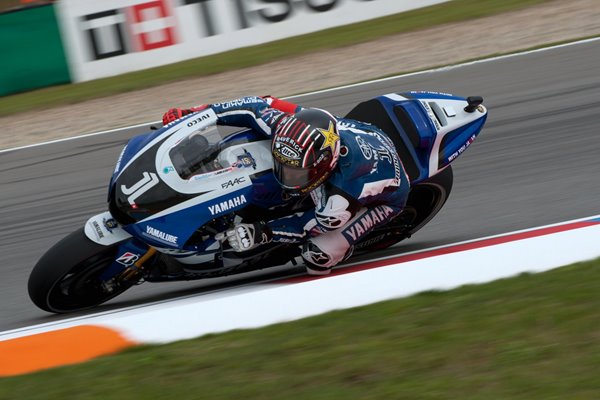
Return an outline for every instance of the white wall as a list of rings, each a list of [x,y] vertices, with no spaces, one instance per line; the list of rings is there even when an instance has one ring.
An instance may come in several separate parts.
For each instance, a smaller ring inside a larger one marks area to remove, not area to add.
[[[444,0],[100,0],[61,0],[58,4],[60,24],[74,81],[84,81],[167,64],[216,53],[384,16],[448,1]]]

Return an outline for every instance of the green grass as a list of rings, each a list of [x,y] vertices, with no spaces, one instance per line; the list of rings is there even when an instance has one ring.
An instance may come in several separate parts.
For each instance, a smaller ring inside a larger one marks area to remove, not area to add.
[[[95,98],[104,97],[175,81],[258,65],[275,60],[316,51],[342,47],[394,34],[422,29],[446,23],[457,22],[487,16],[531,6],[548,0],[455,0],[451,2],[386,17],[371,21],[341,27],[257,46],[240,49],[170,65],[82,83],[52,87],[24,93],[0,97],[0,117],[30,110],[76,103]],[[473,32],[474,35],[485,34],[481,32]]]
[[[411,297],[323,315],[255,330],[237,331],[159,346],[145,346],[83,364],[0,380],[0,399],[7,399],[372,399],[600,399],[598,372],[600,362],[600,263],[599,259],[533,275],[528,274],[483,285],[471,285],[447,292],[427,292]]]

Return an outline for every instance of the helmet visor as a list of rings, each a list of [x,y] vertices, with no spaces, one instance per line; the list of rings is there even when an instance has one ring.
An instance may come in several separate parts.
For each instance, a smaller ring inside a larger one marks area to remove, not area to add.
[[[275,163],[274,171],[277,179],[284,188],[291,189],[299,189],[308,186],[317,175],[317,169],[313,168],[307,169],[289,166],[278,163]]]
[[[289,189],[302,189],[307,187],[319,180],[323,176],[328,175],[330,169],[329,165],[332,157],[324,157],[318,164],[310,167],[304,168],[287,165],[276,161],[274,167],[274,172],[277,179],[284,188]]]

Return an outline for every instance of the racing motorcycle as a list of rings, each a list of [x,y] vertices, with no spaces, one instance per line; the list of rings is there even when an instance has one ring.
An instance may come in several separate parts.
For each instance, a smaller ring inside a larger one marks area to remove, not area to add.
[[[216,125],[216,114],[209,108],[186,116],[165,126],[128,140],[117,161],[108,189],[108,211],[92,217],[79,229],[64,238],[46,252],[32,270],[28,284],[29,297],[41,309],[56,313],[72,312],[96,306],[145,281],[156,282],[206,279],[283,265],[299,259],[300,249],[297,244],[269,243],[245,252],[234,252],[221,235],[236,223],[270,220],[306,210],[314,206],[309,196],[305,198],[288,197],[274,178],[270,139],[248,129],[225,132]],[[480,132],[487,118],[487,111],[480,96],[464,98],[443,93],[413,92],[383,95],[359,104],[345,117],[377,125],[392,139],[411,181],[411,188],[405,210],[385,226],[374,230],[355,246],[354,254],[362,254],[391,246],[415,233],[438,213],[450,195],[453,179],[450,163],[466,150]]]

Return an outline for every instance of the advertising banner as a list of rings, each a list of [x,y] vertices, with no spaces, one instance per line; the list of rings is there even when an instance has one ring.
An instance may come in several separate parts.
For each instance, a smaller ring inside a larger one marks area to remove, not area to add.
[[[450,0],[102,0],[61,0],[58,4],[63,35],[65,39],[72,73],[75,81],[84,81],[167,64],[317,31],[329,28],[371,19],[444,2]]]

